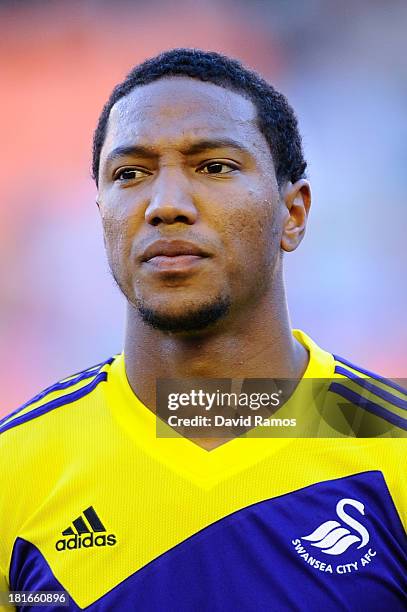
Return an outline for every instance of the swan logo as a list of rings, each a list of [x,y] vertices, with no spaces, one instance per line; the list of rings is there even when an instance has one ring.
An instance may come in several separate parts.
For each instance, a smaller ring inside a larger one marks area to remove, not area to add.
[[[326,554],[335,556],[344,553],[351,546],[358,543],[357,549],[360,549],[367,545],[370,539],[369,533],[365,527],[351,516],[345,510],[345,506],[352,506],[363,516],[365,513],[364,505],[360,502],[354,499],[348,498],[343,498],[336,504],[336,513],[341,522],[334,520],[329,520],[323,523],[319,526],[310,534],[305,536],[301,536],[301,540],[309,541],[313,547]]]

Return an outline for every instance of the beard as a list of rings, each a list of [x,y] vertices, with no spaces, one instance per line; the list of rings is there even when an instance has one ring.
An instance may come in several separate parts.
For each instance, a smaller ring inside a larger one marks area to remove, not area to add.
[[[111,275],[117,287],[128,302],[136,311],[144,323],[157,330],[168,333],[196,332],[204,330],[212,326],[218,321],[223,318],[229,313],[232,303],[230,297],[221,294],[214,298],[212,301],[195,308],[191,305],[185,312],[177,314],[171,314],[163,313],[147,305],[144,299],[135,297],[126,285],[127,284],[122,281],[109,260],[109,267]]]
[[[211,303],[205,304],[193,310],[190,310],[180,314],[167,314],[158,312],[141,302],[136,303],[137,310],[142,320],[151,327],[160,331],[168,333],[195,332],[205,330],[227,315],[230,309],[231,303],[230,299],[220,296]]]

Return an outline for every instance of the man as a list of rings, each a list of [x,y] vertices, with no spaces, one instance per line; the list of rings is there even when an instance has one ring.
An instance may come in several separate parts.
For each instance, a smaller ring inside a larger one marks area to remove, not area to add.
[[[0,567],[3,591],[68,591],[70,609],[159,611],[226,610],[404,610],[406,601],[406,454],[404,441],[406,397],[401,387],[320,349],[304,332],[290,330],[282,272],[283,253],[293,251],[303,238],[311,197],[296,119],[285,98],[259,77],[236,62],[215,53],[173,49],[140,65],[114,90],[101,115],[95,135],[93,168],[109,263],[115,279],[128,303],[124,353],[53,385],[1,422],[2,498],[0,512]],[[239,436],[156,436],[156,380],[189,379],[302,380],[292,397],[272,416],[281,416],[289,405],[301,422],[298,437],[261,435],[256,427]],[[309,388],[306,381],[326,381]]]

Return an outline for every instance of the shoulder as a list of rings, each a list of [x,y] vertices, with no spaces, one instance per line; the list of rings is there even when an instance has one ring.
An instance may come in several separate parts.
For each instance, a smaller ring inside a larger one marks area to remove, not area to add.
[[[334,373],[328,389],[328,397],[335,399],[347,421],[354,425],[358,422],[359,435],[368,437],[380,435],[380,431],[385,432],[390,436],[404,437],[407,433],[407,391],[402,384],[370,371],[334,354]]]
[[[34,397],[12,412],[3,417],[0,421],[0,434],[2,439],[5,433],[27,423],[33,422],[42,416],[75,404],[85,398],[89,398],[100,384],[108,380],[109,367],[113,362],[116,357],[111,357],[104,361],[63,379],[48,387]]]

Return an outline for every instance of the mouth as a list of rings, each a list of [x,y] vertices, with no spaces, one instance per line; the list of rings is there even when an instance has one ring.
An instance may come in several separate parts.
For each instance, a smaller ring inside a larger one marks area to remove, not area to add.
[[[207,258],[195,255],[179,255],[169,256],[159,255],[151,258],[145,263],[158,271],[163,271],[167,270],[173,272],[183,272],[195,267]]]
[[[202,250],[198,245],[188,242],[176,240],[158,240],[149,246],[144,252],[140,260],[152,270],[164,272],[179,273],[184,273],[193,269],[211,256],[208,253]]]

